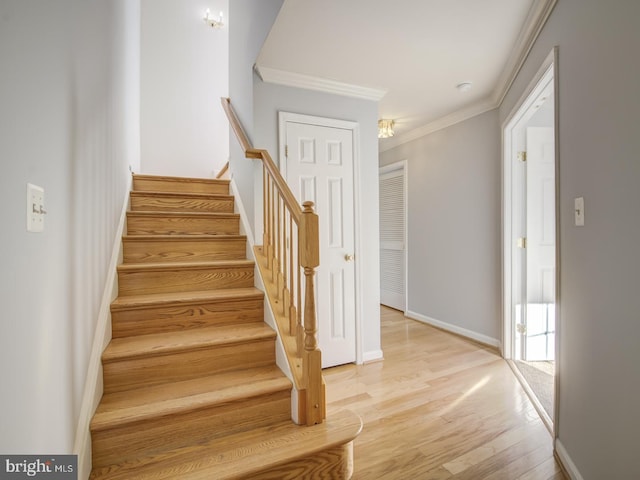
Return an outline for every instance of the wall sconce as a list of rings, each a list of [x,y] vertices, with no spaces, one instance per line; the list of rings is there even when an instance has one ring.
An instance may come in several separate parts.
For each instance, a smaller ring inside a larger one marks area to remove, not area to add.
[[[223,19],[223,13],[221,10],[219,17],[217,18],[211,16],[210,9],[207,9],[206,12],[205,16],[203,19],[207,24],[214,28],[220,29],[224,26]]]
[[[378,138],[388,138],[394,136],[394,120],[389,120],[382,119],[378,121]]]

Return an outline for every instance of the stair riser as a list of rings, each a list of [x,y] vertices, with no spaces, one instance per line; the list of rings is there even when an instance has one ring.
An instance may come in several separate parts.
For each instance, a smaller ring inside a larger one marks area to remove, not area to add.
[[[196,444],[219,437],[290,419],[290,390],[285,390],[266,395],[181,414],[150,419],[136,424],[92,433],[93,468],[98,468],[112,464],[122,463],[137,456],[152,455],[159,450],[164,451]]]
[[[273,365],[275,361],[275,340],[272,338],[254,342],[219,346],[204,349],[183,351],[165,355],[147,356],[103,362],[104,392],[109,393],[162,384],[167,384],[222,372],[264,366]]]
[[[141,335],[174,331],[218,325],[239,324],[258,322],[264,322],[264,302],[262,298],[210,303],[199,303],[191,305],[180,305],[158,306],[115,311],[112,312],[112,337],[117,338],[136,335]]]
[[[196,179],[190,179],[189,181],[177,179],[155,178],[157,179],[142,178],[134,176],[133,183],[134,190],[139,191],[162,192],[183,193],[229,194],[229,186],[228,181],[199,181]]]
[[[237,235],[239,232],[239,217],[226,217],[217,219],[193,217],[187,215],[166,217],[158,216],[138,216],[129,213],[127,223],[127,233],[130,235],[165,234],[163,235],[182,234],[203,234],[207,235],[224,234],[230,234]]]
[[[246,258],[246,242],[245,238],[235,239],[214,239],[192,240],[187,239],[181,240],[151,240],[137,241],[133,239],[123,240],[123,258],[125,263],[140,263],[187,262],[244,259]]]
[[[234,204],[233,197],[216,199],[194,198],[181,198],[165,197],[154,195],[145,195],[133,193],[131,196],[130,206],[132,211],[154,211],[177,212],[208,212],[231,213],[234,211]]]
[[[264,470],[251,476],[251,480],[289,480],[310,479],[348,479],[352,478],[354,469],[353,450],[353,441],[349,443],[315,453],[309,456],[288,462],[282,465]],[[227,477],[223,480],[241,480],[242,477],[237,477]]]
[[[235,288],[250,287],[254,285],[254,266],[237,266],[222,268],[189,268],[181,269],[122,271],[118,271],[119,291],[120,296],[164,293],[201,291],[219,288]]]

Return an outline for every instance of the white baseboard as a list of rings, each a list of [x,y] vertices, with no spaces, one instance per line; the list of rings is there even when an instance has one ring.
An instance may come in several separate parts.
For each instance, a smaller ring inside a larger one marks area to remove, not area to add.
[[[103,376],[101,358],[104,349],[111,339],[111,318],[110,305],[117,295],[118,289],[116,270],[118,264],[122,263],[122,237],[125,232],[126,224],[126,214],[129,207],[129,193],[131,189],[132,176],[129,177],[120,218],[116,231],[104,289],[97,320],[87,373],[75,438],[73,453],[78,455],[78,479],[88,479],[92,468],[91,457],[91,446],[90,423],[103,393]]]
[[[384,359],[382,350],[376,350],[372,351],[364,352],[362,356],[362,361],[364,364],[382,360]]]
[[[501,342],[497,339],[454,325],[411,311],[407,311],[406,314],[407,317],[439,328],[462,336],[486,345],[498,348],[501,348]]]
[[[572,480],[584,480],[578,469],[572,460],[567,451],[560,440],[556,438],[555,443],[555,451],[557,456],[566,472],[567,472]]]

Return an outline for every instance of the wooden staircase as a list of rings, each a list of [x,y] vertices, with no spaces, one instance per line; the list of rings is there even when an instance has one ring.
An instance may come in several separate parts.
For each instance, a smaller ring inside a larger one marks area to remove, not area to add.
[[[134,175],[126,234],[123,238],[123,264],[118,267],[119,295],[112,305],[112,340],[103,353],[104,393],[91,424],[93,470],[90,479],[279,479],[350,478],[353,468],[352,441],[362,428],[359,417],[343,411],[322,424],[309,427],[297,426],[291,420],[291,382],[275,364],[276,333],[264,323],[263,293],[254,287],[254,263],[246,259],[246,237],[239,234],[239,216],[234,213],[234,199],[229,194],[229,181]]]

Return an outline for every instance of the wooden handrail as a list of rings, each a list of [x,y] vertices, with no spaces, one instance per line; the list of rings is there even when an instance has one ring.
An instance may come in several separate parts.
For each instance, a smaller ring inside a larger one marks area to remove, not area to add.
[[[297,400],[298,410],[292,413],[297,422],[309,425],[322,423],[326,415],[324,383],[321,368],[321,352],[318,346],[315,292],[314,284],[315,270],[319,264],[319,240],[318,217],[313,208],[313,202],[305,202],[301,207],[267,151],[253,148],[228,98],[221,98],[222,104],[234,132],[247,158],[260,159],[263,165],[263,245],[256,248],[258,263],[265,285],[267,296],[275,316],[279,334],[282,338],[290,368],[292,372]]]
[[[229,98],[221,98],[222,105],[232,128],[247,158],[261,158],[261,153],[253,148],[236,114],[231,105],[231,102]]]
[[[299,224],[301,217],[303,211],[289,187],[267,151],[265,150],[259,150],[262,154],[262,160],[265,168],[270,176],[273,180],[275,186],[282,196],[286,206],[291,212],[297,224]]]
[[[218,173],[215,178],[217,179],[221,179],[225,175],[229,168],[229,162],[227,161],[223,167]]]
[[[302,209],[286,182],[267,151],[253,148],[247,136],[234,111],[229,98],[222,98],[222,104],[229,120],[231,126],[247,158],[261,159],[269,175],[273,180],[276,187],[281,193],[285,202],[286,207],[292,212],[297,223],[299,223],[302,213]]]

